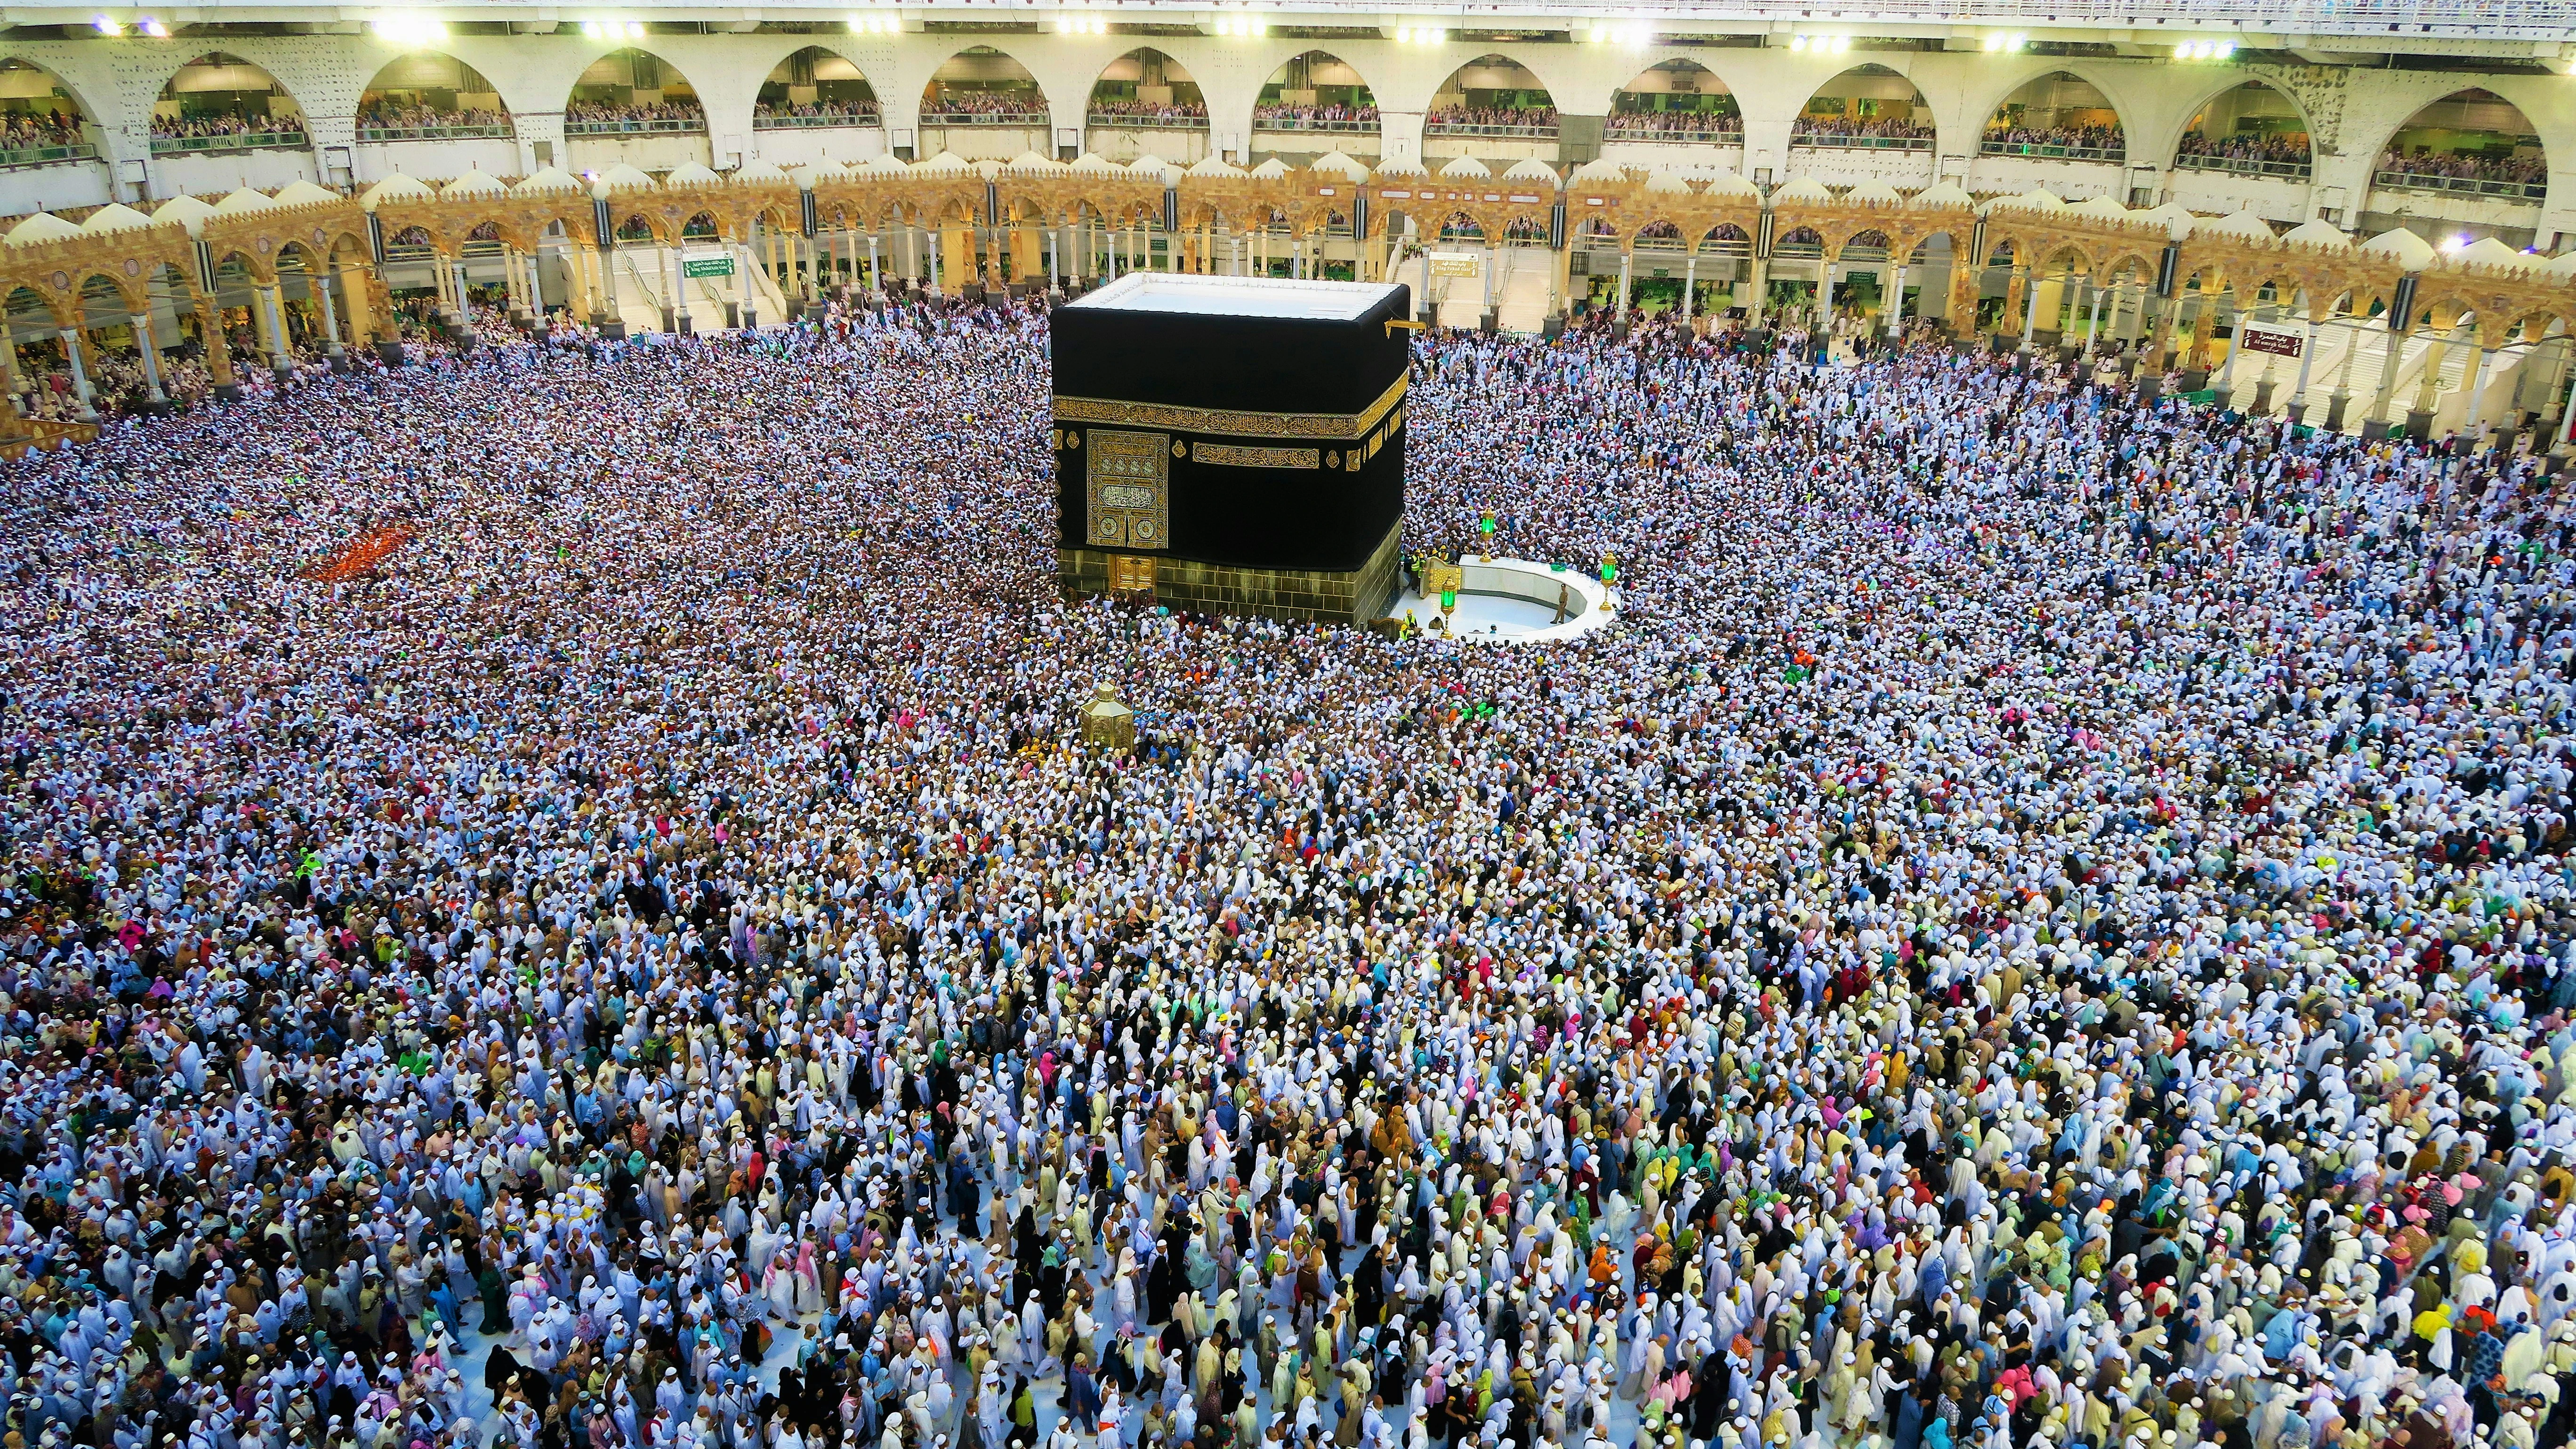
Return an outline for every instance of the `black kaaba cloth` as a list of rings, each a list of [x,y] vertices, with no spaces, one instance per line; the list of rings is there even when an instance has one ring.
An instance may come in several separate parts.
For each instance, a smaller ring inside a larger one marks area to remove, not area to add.
[[[1134,273],[1054,312],[1051,328],[1061,547],[1239,569],[1340,575],[1361,569],[1383,550],[1403,513],[1403,428],[1409,333],[1388,323],[1412,315],[1405,285],[1146,273]]]

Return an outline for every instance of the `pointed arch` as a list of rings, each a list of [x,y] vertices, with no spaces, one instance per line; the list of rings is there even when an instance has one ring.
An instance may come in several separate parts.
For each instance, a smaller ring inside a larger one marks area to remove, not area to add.
[[[1718,75],[1696,60],[1678,56],[1655,64],[1630,79],[1613,96],[1605,140],[1742,144],[1742,114],[1733,92]]]
[[[753,110],[753,127],[759,130],[881,125],[881,111],[874,87],[856,63],[838,51],[813,44],[792,52],[773,67],[758,89]]]
[[[2027,80],[2000,101],[1985,119],[1980,148],[1984,154],[2122,163],[2126,155],[2126,126],[2113,100],[2098,87],[2071,71],[2057,70]]]
[[[379,68],[363,88],[358,102],[357,135],[361,141],[503,137],[511,134],[511,117],[497,87],[461,59],[440,50],[422,50],[399,55]]]
[[[2462,193],[2510,201],[2541,202],[2549,181],[2545,147],[2537,128],[2521,108],[2495,92],[2473,87],[2454,91],[2420,107],[2373,147],[2373,189]]]
[[[1863,149],[1930,150],[1936,125],[1931,107],[1910,79],[1884,65],[1865,63],[1839,71],[1813,91],[1793,122],[1791,146]]]
[[[1471,135],[1552,139],[1558,133],[1558,117],[1553,97],[1534,71],[1507,55],[1493,51],[1466,62],[1451,73],[1434,94],[1424,129],[1424,135]]]
[[[1048,99],[1033,73],[1015,57],[990,45],[973,45],[953,54],[933,72],[922,93],[920,117],[922,125],[1048,125]]]
[[[17,57],[0,58],[0,155],[9,164],[92,157],[97,152],[86,128],[93,118],[89,108],[58,74],[34,62]]]
[[[593,61],[575,81],[565,107],[566,136],[664,132],[705,132],[707,119],[696,88],[680,70],[651,51],[630,47],[607,52]]]
[[[1165,52],[1149,46],[1136,48],[1110,61],[1096,76],[1086,105],[1086,124],[1206,129],[1208,117],[1204,93],[1186,68]]]
[[[2267,80],[2256,78],[2219,84],[2196,107],[2173,146],[2174,165],[2186,169],[2213,170],[2306,179],[2312,167],[2311,130],[2307,115],[2292,94]]]
[[[1318,48],[1293,56],[1273,71],[1258,93],[1253,116],[1254,130],[1376,133],[1381,128],[1376,94],[1357,68],[1336,55]]]
[[[303,104],[268,71],[238,57],[220,51],[204,53],[176,68],[165,82],[152,110],[151,131],[154,153],[246,148],[270,145],[307,146]]]

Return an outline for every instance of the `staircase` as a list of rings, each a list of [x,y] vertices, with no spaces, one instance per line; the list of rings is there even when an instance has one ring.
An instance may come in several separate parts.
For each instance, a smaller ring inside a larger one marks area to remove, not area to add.
[[[1480,325],[1483,312],[1484,283],[1482,279],[1434,276],[1431,283],[1435,300],[1438,325],[1444,328],[1473,329]],[[1450,243],[1441,249],[1461,252],[1466,249]],[[1489,255],[1487,266],[1493,265]]]
[[[610,276],[620,314],[632,331],[660,331],[664,326],[664,300],[669,280],[668,254],[657,249],[618,250]],[[693,329],[703,332],[717,331],[725,325],[727,304],[737,297],[734,278],[686,278],[682,285]],[[757,321],[763,329],[786,324],[786,299],[774,279],[755,269],[750,278]]]
[[[1554,260],[1551,253],[1541,248],[1508,247],[1501,249],[1502,265],[1496,305],[1499,329],[1510,332],[1533,333],[1540,332],[1549,313]]]
[[[2388,364],[2387,332],[2377,323],[2355,329],[2332,324],[2319,328],[2306,392],[2304,418],[2321,427],[2330,413],[2333,393],[2351,355],[2343,429],[2356,434],[2369,414]],[[2426,366],[2438,366],[2432,428],[2435,435],[2463,426],[2479,351],[2473,346],[2453,347],[2446,336],[2419,332],[2406,337],[2398,354],[2387,417],[2391,425],[2402,426],[2416,402]],[[2546,352],[2535,349],[2501,350],[2493,362],[2480,404],[2487,421],[2497,422],[2510,411],[2525,365],[2546,365]],[[2273,366],[2275,412],[2287,409],[2298,373],[2295,361],[2281,358]],[[2262,372],[2250,354],[2241,360],[2234,384],[2236,399],[2250,407]]]
[[[614,253],[615,265],[611,268],[609,279],[614,292],[617,311],[631,332],[660,332],[665,326],[661,289],[639,263],[637,254],[621,248]],[[658,259],[658,251],[643,254]]]

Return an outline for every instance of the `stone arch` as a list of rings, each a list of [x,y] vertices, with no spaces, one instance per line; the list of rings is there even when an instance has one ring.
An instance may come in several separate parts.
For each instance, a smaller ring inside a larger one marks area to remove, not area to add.
[[[1615,140],[1742,141],[1743,115],[1734,92],[1716,72],[1690,56],[1675,56],[1654,63],[1630,78],[1613,93],[1605,138]]]
[[[1468,208],[1453,208],[1441,221],[1436,231],[1436,239],[1443,241],[1471,242],[1483,245],[1492,233],[1481,211]]]
[[[1065,222],[1067,214],[1059,204],[1036,192],[1005,184],[996,195],[1003,214],[1013,225],[1059,225]],[[781,210],[779,218],[772,225],[790,226],[796,223]]]
[[[1705,229],[1694,246],[1694,251],[1718,255],[1742,255],[1750,257],[1754,237],[1744,228],[1732,222],[1721,221]]]
[[[652,51],[637,45],[607,50],[593,59],[573,82],[564,107],[567,121],[696,117],[702,125],[706,113],[697,88],[679,68]]]
[[[2383,129],[2360,154],[2370,157],[2374,185],[2386,171],[2437,180],[2445,177],[2547,186],[2548,152],[2539,127],[2521,106],[2501,95],[2477,86],[2457,89],[2415,108],[2405,119]],[[2475,164],[2460,165],[2472,155],[2466,143],[2477,141]]]
[[[94,267],[80,274],[71,290],[85,324],[89,323],[91,307],[99,300],[112,299],[123,313],[130,314],[148,306],[148,299],[140,283],[140,271],[136,278],[127,278],[106,267]]]
[[[358,123],[362,140],[369,129],[411,129],[419,127],[512,123],[509,109],[497,86],[462,59],[445,50],[424,49],[405,52],[383,63],[361,89],[358,105]]]
[[[1426,110],[1426,128],[1497,125],[1541,128],[1552,132],[1557,124],[1553,94],[1535,70],[1505,52],[1483,52],[1453,69],[1436,87]]]
[[[1792,122],[1792,144],[1834,144],[1865,141],[1920,141],[1928,148],[1937,129],[1931,104],[1910,78],[1887,66],[1871,61],[1839,69],[1811,91]]]
[[[2129,248],[2112,250],[2102,264],[2102,275],[2107,278],[2120,276],[2124,269],[2144,278],[2153,279],[2157,269],[2157,259],[2139,249]]]
[[[791,125],[799,120],[844,120],[850,124],[875,124],[882,114],[874,87],[856,61],[838,50],[819,44],[808,44],[781,58],[769,71],[755,92],[753,111],[754,125]]]
[[[1833,228],[1828,237],[1828,250],[1837,260],[1854,247],[1876,247],[1892,255],[1895,245],[1886,231],[1874,223],[1853,223]]]
[[[1979,130],[1980,142],[2040,149],[2022,153],[2046,155],[2052,151],[2109,152],[2110,156],[2080,158],[2117,160],[2126,149],[2127,122],[2117,103],[2106,90],[2073,71],[2061,68],[2026,78],[1986,108]]]
[[[20,56],[0,57],[0,118],[14,122],[24,115],[39,124],[51,125],[48,116],[62,111],[67,136],[83,137],[87,125],[97,123],[97,113],[66,78],[51,68]],[[31,83],[39,79],[48,89],[40,94]],[[61,106],[46,104],[54,99],[65,103]]]
[[[647,210],[612,212],[611,239],[613,243],[647,243],[667,244],[671,239],[671,229],[663,219]]]
[[[2131,154],[2150,154],[2170,158],[2177,163],[2182,155],[2193,153],[2185,149],[2194,136],[2204,137],[2203,145],[2221,146],[2226,138],[2207,138],[2204,126],[2210,123],[2210,111],[2228,98],[2260,92],[2264,97],[2275,98],[2280,106],[2297,119],[2301,163],[2313,166],[2313,123],[2293,92],[2261,77],[2248,78],[2233,74],[2208,87],[2186,112],[2180,126],[2164,145],[2151,152],[2140,153],[2134,147]],[[2272,109],[2274,99],[2265,99],[2260,115],[2276,115],[2281,113]]]
[[[303,133],[304,111],[301,101],[267,69],[224,51],[207,51],[179,66],[166,78],[150,111],[153,135],[178,137],[223,134],[240,129]]]
[[[1086,120],[1093,115],[1142,114],[1152,116],[1194,116],[1203,122],[1208,117],[1204,93],[1185,66],[1165,52],[1149,45],[1132,48],[1108,62],[1096,75],[1086,98]]]
[[[64,301],[49,292],[22,281],[12,286],[4,299],[0,299],[0,325],[14,329],[18,319],[41,314],[56,330],[68,324],[68,318]]]
[[[266,285],[274,280],[273,264],[270,259],[260,256],[255,249],[247,246],[229,246],[213,255],[214,268],[219,277],[229,263],[239,262],[242,271],[258,284]]]
[[[977,44],[954,52],[932,72],[921,94],[920,117],[923,125],[942,124],[946,116],[996,112],[1031,115],[1041,118],[1030,124],[1044,124],[1049,111],[1048,97],[1033,71],[1018,59],[994,46]]]
[[[1377,95],[1357,67],[1328,50],[1310,49],[1291,56],[1272,71],[1255,96],[1253,119],[1254,128],[1301,129],[1334,125],[1374,125],[1377,120]]]

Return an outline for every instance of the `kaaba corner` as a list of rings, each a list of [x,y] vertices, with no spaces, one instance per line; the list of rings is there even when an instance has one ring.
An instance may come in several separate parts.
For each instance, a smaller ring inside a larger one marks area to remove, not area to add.
[[[1052,321],[1053,423],[1060,515],[1059,582],[1068,592],[1141,591],[1174,608],[1362,623],[1381,616],[1396,596],[1404,500],[1404,443],[1411,307],[1409,287],[1386,284],[1136,273],[1057,310]]]

